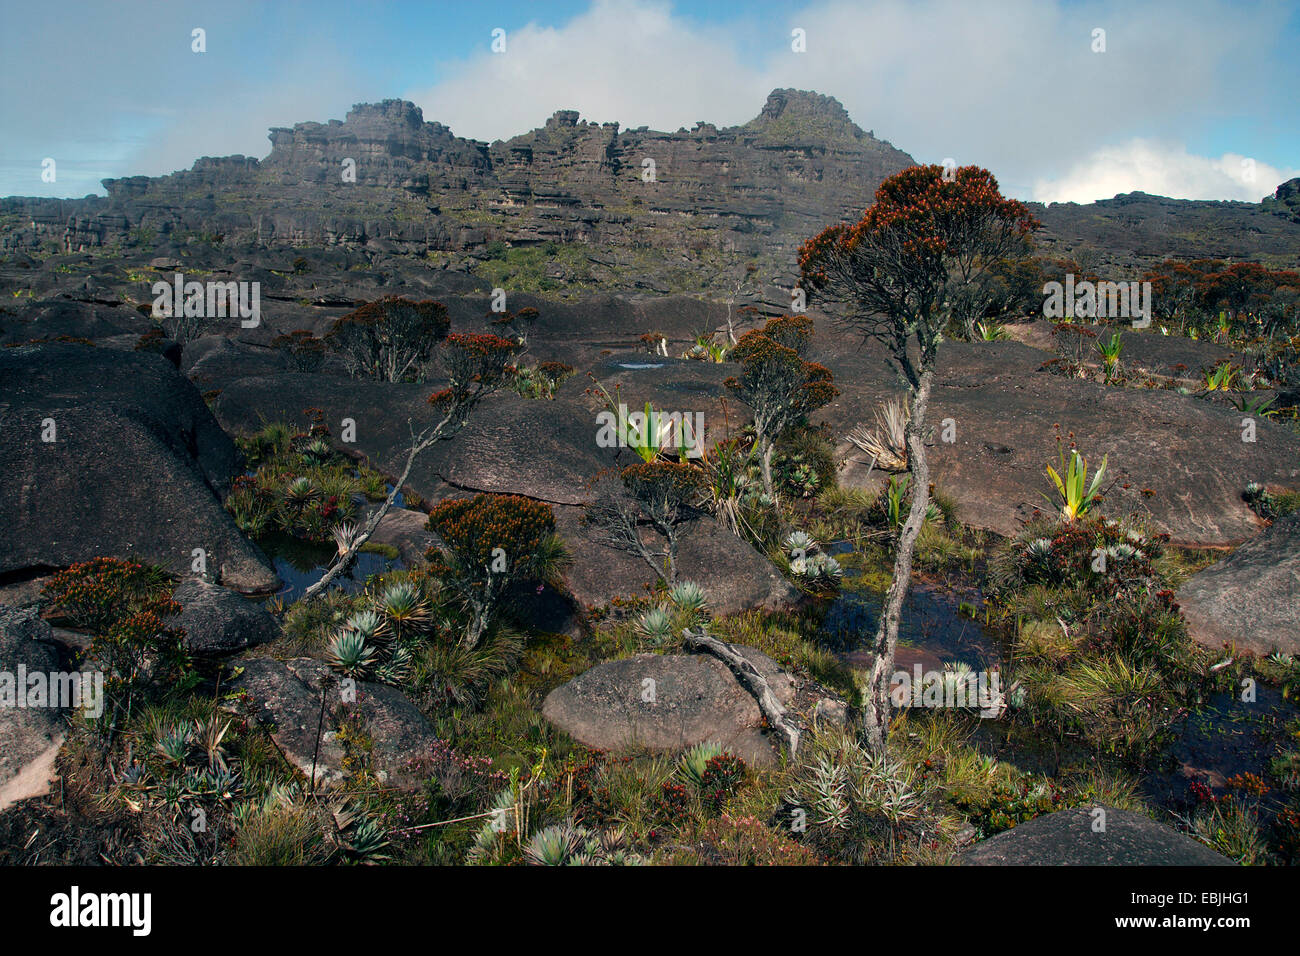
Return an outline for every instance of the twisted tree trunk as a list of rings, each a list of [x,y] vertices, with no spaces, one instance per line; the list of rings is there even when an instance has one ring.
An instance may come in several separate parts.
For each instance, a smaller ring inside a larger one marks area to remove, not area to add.
[[[929,472],[924,443],[926,414],[932,386],[933,370],[927,367],[919,377],[919,383],[913,395],[912,414],[905,433],[909,452],[913,497],[908,516],[901,533],[896,555],[892,582],[887,592],[872,647],[873,662],[862,710],[864,743],[875,753],[884,753],[891,715],[890,684],[893,673],[902,606],[909,587],[915,548],[929,504]]]
[[[706,652],[722,660],[731,670],[737,679],[751,694],[770,725],[781,734],[792,758],[797,752],[801,731],[785,714],[785,710],[768,683],[753,664],[729,644],[708,635],[701,628],[696,630],[688,629],[683,632],[683,644],[689,650]]]

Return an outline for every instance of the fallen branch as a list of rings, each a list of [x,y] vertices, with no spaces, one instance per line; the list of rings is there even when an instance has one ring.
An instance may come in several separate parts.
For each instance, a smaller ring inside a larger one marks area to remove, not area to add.
[[[436,425],[416,435],[412,430],[412,438],[404,468],[393,484],[392,489],[379,509],[374,512],[360,532],[355,536],[347,548],[336,556],[324,576],[304,592],[302,599],[307,600],[329,587],[336,577],[344,571],[352,559],[373,534],[394,503],[397,496],[406,483],[418,455],[441,437],[452,417],[448,414]]]
[[[801,732],[799,728],[786,717],[786,712],[768,683],[753,664],[728,643],[707,635],[701,630],[686,629],[683,633],[684,646],[689,650],[709,653],[721,660],[729,667],[737,679],[752,695],[769,724],[783,735],[791,757],[796,754]]]

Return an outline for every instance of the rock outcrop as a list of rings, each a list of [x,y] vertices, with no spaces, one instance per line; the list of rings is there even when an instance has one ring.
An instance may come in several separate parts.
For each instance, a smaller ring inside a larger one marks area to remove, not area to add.
[[[585,122],[572,110],[559,110],[540,128],[492,145],[459,137],[439,122],[426,122],[418,106],[398,100],[356,105],[343,121],[311,122],[270,130],[271,152],[264,160],[241,156],[199,159],[191,169],[158,178],[138,176],[105,180],[108,197],[77,200],[0,199],[0,222],[12,217],[24,225],[0,239],[11,249],[54,238],[70,251],[127,240],[142,232],[165,237],[189,232],[221,237],[224,242],[290,243],[413,252],[477,250],[493,241],[582,243],[603,250],[630,277],[637,262],[649,290],[670,282],[671,268],[647,270],[654,260],[632,250],[631,236],[674,259],[693,249],[697,281],[711,272],[701,253],[740,259],[761,255],[790,264],[796,245],[826,223],[862,212],[882,179],[914,163],[911,157],[858,128],[834,98],[797,90],[775,90],[753,122],[727,129],[704,123],[671,133]]]
[[[1300,513],[1276,520],[1268,530],[1224,559],[1190,577],[1176,593],[1192,638],[1217,650],[1227,645],[1262,656],[1278,651],[1300,656]]]
[[[419,786],[425,781],[410,769],[410,762],[428,756],[437,738],[419,710],[403,693],[389,686],[359,680],[355,686],[355,700],[345,700],[339,681],[326,664],[310,658],[296,658],[285,661],[253,658],[239,662],[244,669],[235,685],[248,692],[257,706],[259,719],[274,728],[271,735],[288,760],[310,780],[314,768],[316,785],[332,786],[347,777],[351,752],[351,769],[356,769],[360,760],[368,760],[377,777],[393,786]],[[359,713],[360,738],[340,736],[340,716],[354,707]]]
[[[584,744],[603,751],[636,748],[674,752],[704,742],[716,742],[729,748],[747,762],[759,766],[775,765],[776,752],[761,731],[763,717],[751,694],[738,683],[726,664],[708,655],[643,655],[602,663],[549,693],[543,705],[543,716]],[[752,647],[735,647],[759,670],[783,705],[794,699],[793,683],[774,661]]]
[[[193,385],[162,357],[146,353],[126,352],[75,344],[49,343],[0,350],[0,488],[0,573],[65,566],[97,556],[130,557],[159,564],[181,575],[190,572],[196,548],[206,551],[208,568],[226,585],[244,592],[265,592],[278,586],[276,574],[260,551],[241,534],[220,502],[240,464],[234,445],[213,418]]]
[[[0,810],[18,800],[45,792],[64,733],[63,710],[46,699],[41,706],[19,706],[17,695],[26,695],[27,686],[17,686],[20,674],[50,674],[59,671],[59,656],[53,645],[50,626],[40,618],[34,608],[20,609],[0,604]]]
[[[183,609],[170,623],[185,630],[185,647],[192,653],[205,656],[232,654],[273,640],[279,633],[279,625],[262,604],[243,597],[232,591],[198,578],[191,578],[181,583],[173,593],[173,598]]]
[[[1232,861],[1191,838],[1136,812],[1106,807],[1083,807],[1041,816],[982,841],[963,854],[961,862],[970,865],[995,866],[1233,866]],[[1097,811],[1104,812],[1104,829],[1093,827]]]

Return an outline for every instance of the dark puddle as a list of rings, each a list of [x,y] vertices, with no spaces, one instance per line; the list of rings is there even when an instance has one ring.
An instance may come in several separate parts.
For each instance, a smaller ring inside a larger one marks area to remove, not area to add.
[[[309,587],[321,579],[337,550],[332,544],[317,544],[282,535],[273,535],[259,540],[259,544],[272,562],[285,586],[276,595],[286,607],[301,597]],[[370,575],[405,569],[403,562],[396,558],[391,559],[382,554],[362,550],[347,572],[335,579],[346,593],[353,593],[360,589]]]
[[[1203,708],[1185,718],[1178,729],[1178,735],[1166,750],[1161,764],[1142,781],[1148,799],[1175,807],[1195,803],[1192,782],[1197,782],[1221,795],[1227,791],[1227,779],[1249,773],[1269,783],[1269,767],[1286,732],[1286,725],[1300,716],[1300,707],[1283,697],[1280,688],[1257,684],[1255,702],[1245,702],[1235,693],[1217,693]],[[1282,795],[1274,789],[1262,802],[1263,808],[1276,810]]]
[[[898,667],[908,669],[919,663],[925,669],[941,670],[944,663],[963,662],[977,670],[988,669],[1000,660],[996,633],[968,615],[972,610],[978,613],[979,597],[977,591],[959,594],[923,580],[914,581],[904,602],[895,661]],[[851,667],[870,666],[871,653],[864,650],[845,651],[876,630],[884,600],[884,592],[867,587],[854,586],[852,574],[846,576],[842,591],[832,602],[822,622],[823,639],[830,648],[840,650],[841,659]],[[851,548],[832,545],[828,550],[833,555],[847,553]]]

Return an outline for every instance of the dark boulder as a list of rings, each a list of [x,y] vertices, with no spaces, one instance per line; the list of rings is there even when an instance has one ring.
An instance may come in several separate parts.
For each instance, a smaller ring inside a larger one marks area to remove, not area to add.
[[[183,609],[170,623],[185,630],[185,645],[190,652],[200,655],[218,655],[234,653],[273,640],[279,633],[279,625],[262,604],[244,597],[232,591],[199,578],[190,578],[180,584],[173,593],[173,598]]]
[[[999,866],[1047,865],[1052,866],[1232,866],[1232,861],[1191,838],[1136,812],[1104,807],[1082,807],[1041,816],[980,842],[962,855],[961,862],[968,865]],[[1104,830],[1094,830],[1097,810],[1104,812]]]
[[[339,732],[339,719],[354,708],[359,710],[361,724],[371,741],[369,757],[377,777],[393,786],[418,787],[424,782],[410,765],[412,761],[427,757],[438,740],[422,714],[401,691],[385,685],[362,681],[356,682],[354,700],[345,695],[346,688],[324,663],[306,657],[282,661],[255,658],[240,661],[243,671],[235,684],[249,693],[258,708],[258,718],[273,727],[272,737],[291,763],[310,778],[314,765],[317,784],[334,785],[345,778],[348,749]]]
[[[240,465],[238,454],[191,384],[160,356],[63,344],[43,344],[0,351],[0,485],[7,490],[0,502],[0,573],[36,568],[61,567],[97,556],[130,557],[159,564],[177,573],[188,574],[197,548],[207,552],[207,563],[225,585],[247,592],[269,591],[279,582],[262,553],[242,535],[220,503]]]

